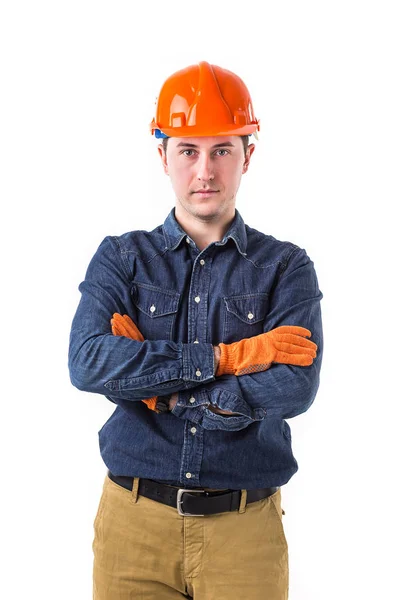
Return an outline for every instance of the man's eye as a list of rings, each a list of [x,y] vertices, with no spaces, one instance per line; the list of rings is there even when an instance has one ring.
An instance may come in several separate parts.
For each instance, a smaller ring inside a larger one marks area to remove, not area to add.
[[[216,152],[222,152],[229,153],[226,149],[221,149]]]
[[[193,150],[184,150],[183,153],[184,154],[187,152],[193,152]],[[187,153],[186,156],[188,156]]]

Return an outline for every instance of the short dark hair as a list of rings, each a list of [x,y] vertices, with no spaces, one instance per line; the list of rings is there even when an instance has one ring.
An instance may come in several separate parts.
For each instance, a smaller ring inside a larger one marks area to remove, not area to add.
[[[244,152],[245,156],[246,154],[249,142],[249,136],[247,135],[242,135],[244,136],[240,136],[242,140],[243,144]],[[167,151],[168,137],[166,138],[162,138],[162,143],[165,154]]]

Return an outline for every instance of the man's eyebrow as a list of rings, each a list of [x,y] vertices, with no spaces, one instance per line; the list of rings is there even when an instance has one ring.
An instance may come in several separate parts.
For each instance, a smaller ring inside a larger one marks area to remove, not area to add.
[[[235,147],[233,146],[235,145],[228,141],[228,142],[219,143],[212,146],[212,148],[223,147],[227,147],[225,146],[231,147]],[[176,147],[183,147],[198,148],[198,146],[194,144],[184,142],[180,142]]]

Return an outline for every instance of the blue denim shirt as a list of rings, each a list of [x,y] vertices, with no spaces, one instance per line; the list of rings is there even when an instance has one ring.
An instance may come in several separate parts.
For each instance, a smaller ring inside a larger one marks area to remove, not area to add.
[[[104,238],[90,262],[84,280],[78,285],[81,296],[72,324],[69,343],[68,364],[71,382],[80,390],[104,395],[118,407],[98,432],[101,457],[113,474],[143,477],[189,488],[200,487],[246,489],[283,485],[297,472],[298,464],[292,453],[290,428],[286,420],[305,412],[312,404],[318,390],[323,349],[323,337],[320,303],[322,297],[313,263],[304,249],[288,241],[280,241],[245,224],[238,210],[225,236],[200,251],[177,221],[173,207],[164,223],[151,231],[137,230]],[[268,370],[238,377],[234,375],[214,376],[215,367],[213,345],[233,342],[269,331],[281,325],[298,325],[309,329],[318,348],[313,364],[307,367],[273,363]],[[114,312],[130,315],[145,338],[143,342],[112,334],[110,320]],[[178,402],[171,412],[161,414],[151,410],[140,400],[179,391]],[[219,415],[209,410],[210,403],[235,415]]]

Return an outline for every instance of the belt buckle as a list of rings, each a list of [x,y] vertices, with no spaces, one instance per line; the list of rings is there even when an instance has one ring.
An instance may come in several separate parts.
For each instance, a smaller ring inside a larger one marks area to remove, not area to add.
[[[182,497],[183,493],[202,493],[206,491],[204,490],[200,490],[194,489],[190,490],[182,488],[179,488],[177,494],[177,509],[179,514],[183,516],[206,516],[203,514],[195,514],[182,511],[181,506],[183,502]]]

